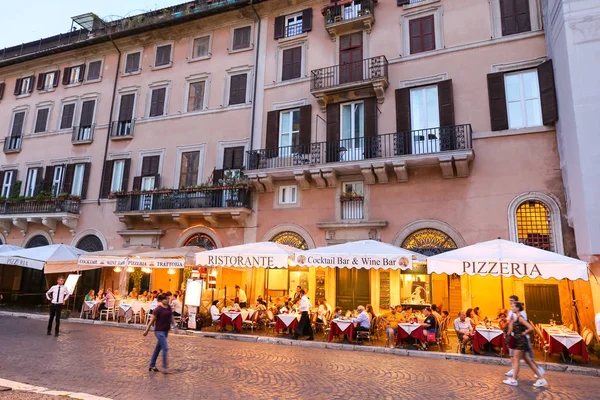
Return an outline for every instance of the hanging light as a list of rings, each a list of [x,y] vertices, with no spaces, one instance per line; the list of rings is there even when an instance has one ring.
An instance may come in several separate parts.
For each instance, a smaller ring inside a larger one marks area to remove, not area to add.
[[[133,273],[134,271],[134,267],[129,266],[129,267],[126,268],[126,271],[129,273]]]
[[[174,275],[176,273],[174,269],[173,268],[169,268],[167,272],[169,275]]]
[[[119,273],[123,270],[122,269],[120,266],[116,266],[113,270],[115,271],[113,272]]]
[[[210,274],[211,277],[217,277],[217,273],[218,273],[216,268],[212,268]]]

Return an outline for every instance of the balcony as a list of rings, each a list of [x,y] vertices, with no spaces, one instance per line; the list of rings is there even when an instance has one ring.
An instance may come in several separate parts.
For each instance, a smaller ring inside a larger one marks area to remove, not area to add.
[[[132,120],[114,121],[112,122],[110,135],[112,140],[121,140],[132,139],[134,131],[135,123],[135,119],[130,119]]]
[[[385,56],[377,56],[372,58],[360,60],[355,62],[327,67],[311,71],[311,92],[318,102],[322,111],[325,112],[328,104],[361,99],[376,96],[379,104],[383,103],[385,91],[389,85],[388,74],[388,62]]]
[[[357,30],[365,29],[369,34],[375,21],[374,12],[374,5],[378,0],[338,0],[323,7],[322,11],[325,21],[325,27],[331,38],[335,40],[337,36]]]
[[[177,190],[173,189],[168,189],[143,192],[117,193],[113,195],[117,200],[115,212],[123,223],[127,225],[128,229],[132,229],[136,221],[146,223],[155,229],[159,227],[161,220],[169,220],[177,222],[182,229],[190,226],[191,221],[195,219],[204,221],[214,227],[233,221],[240,226],[245,226],[246,217],[250,215],[252,207],[250,193],[248,187],[209,187]]]
[[[20,135],[18,136],[8,136],[5,138],[4,147],[4,152],[7,153],[14,153],[19,152],[21,151],[22,141],[22,136]]]
[[[72,144],[76,145],[81,144],[87,144],[92,143],[95,125],[93,124],[89,125],[76,126],[73,128],[72,139]]]
[[[80,199],[53,199],[37,198],[35,199],[19,199],[3,200],[0,204],[0,228],[7,235],[12,225],[21,230],[21,234],[27,234],[28,223],[39,223],[47,227],[53,237],[56,230],[58,223],[62,223],[74,234],[79,217],[80,207]]]
[[[362,220],[364,217],[364,199],[361,197],[340,197],[341,213],[341,220]]]
[[[441,168],[443,178],[464,177],[469,176],[469,163],[474,157],[472,146],[472,133],[470,124],[403,132],[386,134],[370,137],[361,137],[330,142],[318,142],[307,145],[298,145],[269,149],[255,150],[247,153],[247,176],[258,192],[273,191],[273,181],[295,178],[302,189],[309,189],[312,181],[320,188],[337,186],[337,176],[342,175],[362,174],[366,184],[388,183],[388,173],[393,173],[399,182],[406,182],[408,178],[407,168],[437,165]]]

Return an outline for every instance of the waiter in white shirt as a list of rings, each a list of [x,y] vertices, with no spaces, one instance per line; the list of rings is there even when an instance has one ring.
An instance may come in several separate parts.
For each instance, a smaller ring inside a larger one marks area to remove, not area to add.
[[[235,287],[236,293],[234,301],[234,303],[236,303],[241,307],[239,308],[245,309],[247,306],[247,296],[244,290],[239,287],[241,286],[237,285]]]
[[[313,332],[309,316],[309,312],[312,307],[310,302],[303,289],[300,289],[300,295],[301,297],[299,311],[301,312],[301,316],[300,320],[297,325],[296,330],[294,334],[294,339],[298,339],[299,335],[307,335],[310,337],[306,340],[314,340]]]
[[[47,335],[51,335],[52,326],[54,318],[56,317],[55,336],[59,335],[60,318],[63,305],[64,305],[69,297],[69,293],[68,289],[64,285],[64,277],[60,276],[57,280],[57,285],[52,286],[47,292],[45,297],[51,302],[50,309],[50,317],[47,329]]]

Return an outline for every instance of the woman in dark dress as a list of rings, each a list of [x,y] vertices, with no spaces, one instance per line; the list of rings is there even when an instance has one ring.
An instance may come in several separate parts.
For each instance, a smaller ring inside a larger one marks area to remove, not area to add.
[[[530,346],[527,337],[529,333],[533,332],[533,328],[525,318],[519,313],[523,311],[523,303],[517,302],[513,305],[512,310],[516,318],[509,321],[508,336],[514,338],[512,348],[514,351],[514,355],[512,359],[512,364],[514,372],[513,377],[506,378],[503,382],[508,385],[517,386],[519,381],[517,381],[520,365],[520,361],[522,358],[536,375],[542,372],[535,363],[529,356]],[[532,386],[539,387],[546,386],[547,382],[543,373]]]

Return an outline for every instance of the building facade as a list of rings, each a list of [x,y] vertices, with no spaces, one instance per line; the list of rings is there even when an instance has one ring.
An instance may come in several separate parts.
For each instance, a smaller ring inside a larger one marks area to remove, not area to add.
[[[558,114],[552,59],[548,56],[540,0],[444,0],[234,1],[199,1],[106,24],[93,15],[75,18],[85,29],[54,47],[42,42],[6,50],[0,64],[0,125],[7,129],[2,158],[2,242],[26,246],[60,242],[97,250],[139,245],[167,248],[194,244],[209,248],[259,241],[276,241],[305,249],[359,239],[376,239],[429,255],[499,237],[576,257],[574,233],[568,224],[556,129]],[[299,267],[283,271],[218,271],[217,290],[242,283],[252,299],[268,290],[271,297],[284,296],[298,284],[308,288],[311,296],[348,309],[367,302],[380,309],[393,304],[439,303],[452,312],[478,305],[489,316],[507,304],[508,295],[515,293],[526,299],[530,315],[572,322],[571,289],[583,303],[591,299],[590,283],[428,275],[424,272],[306,269]],[[154,271],[150,286],[175,289],[181,277]],[[1,285],[22,290],[32,278],[13,270]],[[120,279],[110,271],[104,271],[102,285],[115,287]],[[582,324],[592,320],[592,308],[579,311]]]

